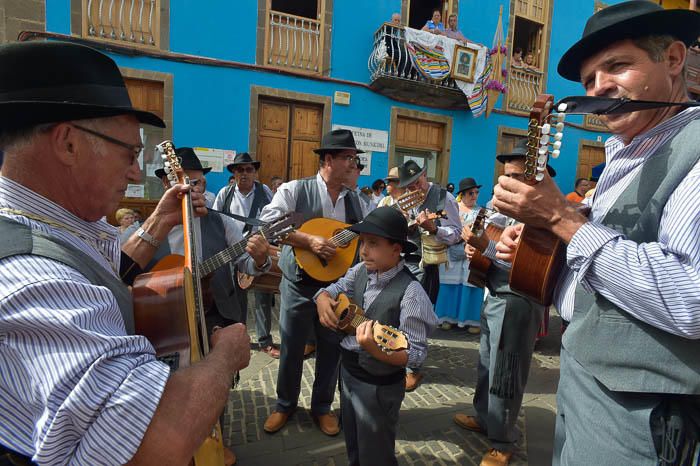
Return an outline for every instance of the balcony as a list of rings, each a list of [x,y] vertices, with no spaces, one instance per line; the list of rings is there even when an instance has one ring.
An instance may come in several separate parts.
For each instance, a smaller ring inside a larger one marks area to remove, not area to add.
[[[160,16],[161,0],[82,0],[83,22],[83,36],[126,44],[154,48],[160,48]]]
[[[425,106],[441,108],[462,109],[468,108],[467,98],[457,86],[454,80],[448,76],[443,79],[429,79],[419,72],[413,65],[407,47],[404,28],[385,23],[375,32],[373,49],[368,61],[368,67],[370,74],[370,87],[375,91],[395,100]]]
[[[522,114],[529,114],[531,108],[536,98],[542,91],[543,73],[537,70],[511,66],[509,70],[508,91],[506,95],[505,110],[515,113]]]
[[[689,47],[687,57],[687,67],[686,78],[688,90],[693,95],[696,100],[700,98],[700,51]]]
[[[277,11],[269,10],[267,19],[264,58],[265,65],[277,68],[282,68],[312,74],[322,74],[323,70],[322,56],[323,42],[322,25],[320,21]]]

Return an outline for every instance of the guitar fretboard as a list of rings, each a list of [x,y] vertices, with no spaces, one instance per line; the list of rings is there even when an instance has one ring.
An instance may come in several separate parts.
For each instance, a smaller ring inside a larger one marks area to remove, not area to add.
[[[244,238],[244,239],[226,248],[210,257],[202,262],[199,269],[202,277],[204,277],[221,267],[235,260],[246,252],[245,249],[247,244],[248,238]],[[270,231],[273,229],[269,226],[264,226],[255,234],[262,234],[265,238],[269,240],[273,239],[274,235],[270,236]]]

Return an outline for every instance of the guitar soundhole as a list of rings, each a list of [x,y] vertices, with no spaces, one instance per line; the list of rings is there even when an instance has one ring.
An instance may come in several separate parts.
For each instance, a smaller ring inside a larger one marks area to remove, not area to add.
[[[176,371],[179,367],[179,362],[180,356],[179,352],[174,352],[176,353],[172,353],[160,356],[156,358],[159,361],[166,363],[170,368],[171,372]]]

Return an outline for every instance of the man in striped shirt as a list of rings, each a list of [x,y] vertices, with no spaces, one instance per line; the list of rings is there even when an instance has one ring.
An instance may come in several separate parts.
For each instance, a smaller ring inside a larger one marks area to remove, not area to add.
[[[613,135],[606,143],[606,165],[590,203],[592,210],[587,218],[568,203],[549,177],[534,187],[501,176],[495,191],[495,208],[532,226],[550,230],[567,244],[567,271],[562,275],[554,300],[563,318],[572,322],[562,340],[558,410],[553,465],[594,464],[683,465],[697,462],[700,403],[700,205],[697,200],[700,184],[700,109],[675,105],[603,117]],[[606,8],[589,19],[582,39],[566,52],[558,65],[560,75],[582,83],[588,95],[683,104],[688,102],[684,70],[687,46],[700,33],[700,14],[686,10],[665,10],[651,2],[625,2]],[[518,231],[506,231],[498,247],[501,259],[513,259]]]
[[[242,324],[227,327],[213,334],[211,352],[201,362],[170,374],[169,366],[155,359],[154,349],[144,336],[135,335],[130,293],[119,280],[120,247],[116,231],[103,218],[115,209],[129,184],[141,178],[137,157],[142,148],[138,123],[165,126],[158,116],[133,109],[117,65],[108,57],[85,46],[59,42],[16,43],[0,47],[0,145],[5,155],[0,185],[0,435],[0,460],[6,451],[39,464],[186,464],[211,431],[227,401],[233,375],[249,362],[249,339]],[[143,233],[129,241],[133,259],[141,265],[149,259],[145,249],[164,236],[177,219],[173,208],[185,187],[169,189],[159,207],[170,204],[169,213],[146,222]],[[198,194],[197,205],[204,205]]]

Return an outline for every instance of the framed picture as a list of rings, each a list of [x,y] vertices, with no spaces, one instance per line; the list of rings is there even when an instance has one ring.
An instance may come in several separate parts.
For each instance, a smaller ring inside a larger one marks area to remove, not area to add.
[[[466,82],[473,83],[478,50],[458,45],[454,49],[454,53],[451,71],[451,77]]]

